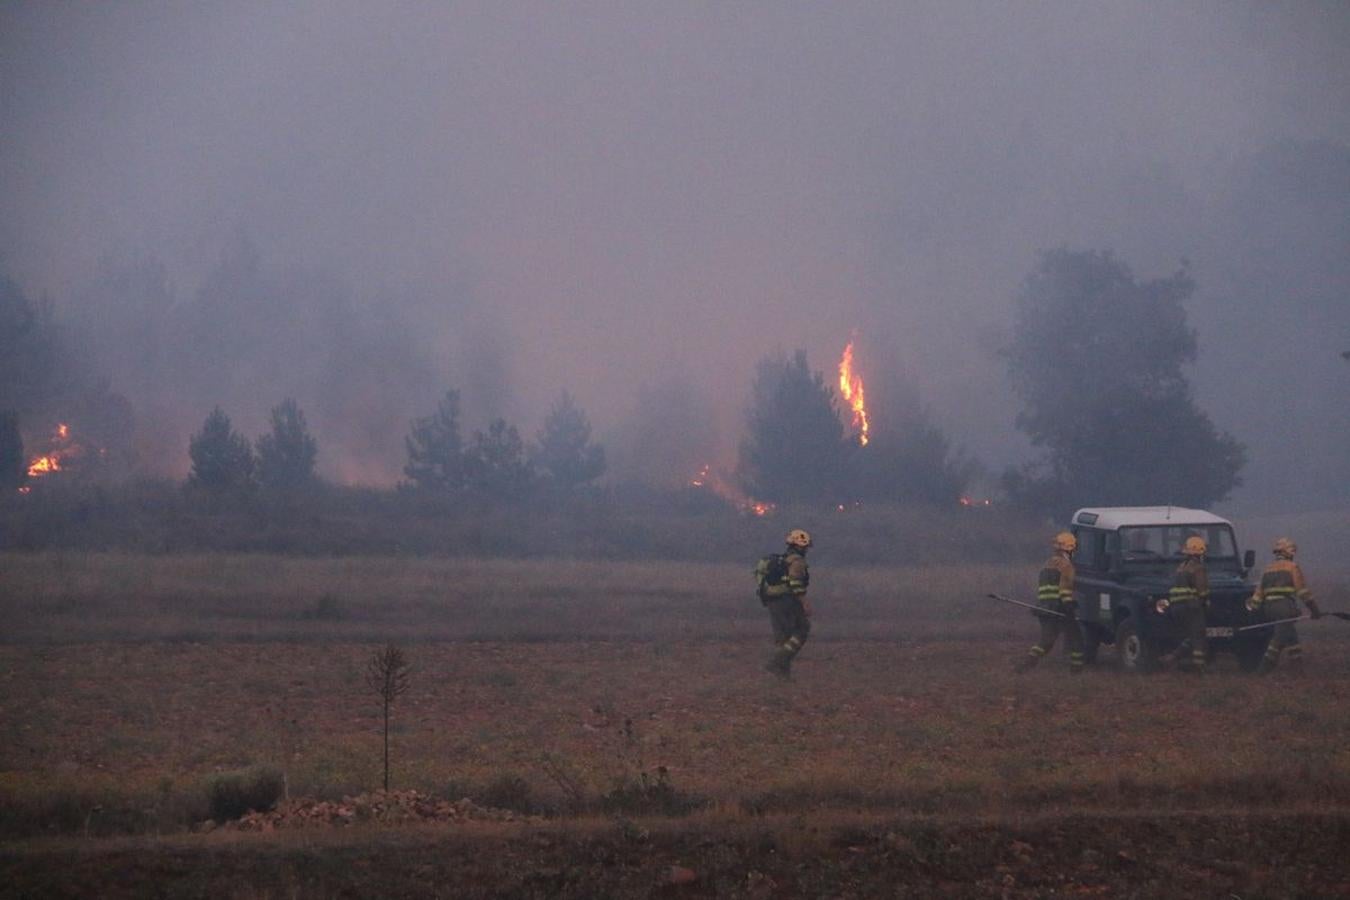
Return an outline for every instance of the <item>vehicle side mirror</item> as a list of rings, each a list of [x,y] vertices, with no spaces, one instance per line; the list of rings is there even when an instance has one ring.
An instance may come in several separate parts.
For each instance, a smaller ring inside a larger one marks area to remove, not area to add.
[[[1252,569],[1255,565],[1255,550],[1249,549],[1244,552],[1243,559],[1243,567],[1246,569]]]

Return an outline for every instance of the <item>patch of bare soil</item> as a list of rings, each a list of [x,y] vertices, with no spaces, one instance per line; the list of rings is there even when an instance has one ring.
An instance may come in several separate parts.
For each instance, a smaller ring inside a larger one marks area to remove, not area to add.
[[[0,897],[162,896],[205,897],[728,897],[1001,897],[1092,896],[1321,897],[1350,896],[1350,869],[1343,851],[1350,842],[1350,812],[1319,812],[1252,815],[1080,815],[994,820],[903,819],[814,822],[811,816],[738,822],[665,822],[499,823],[451,828],[368,828],[329,830],[320,840],[279,840],[277,835],[204,835],[164,841],[96,841],[32,845],[0,851]]]

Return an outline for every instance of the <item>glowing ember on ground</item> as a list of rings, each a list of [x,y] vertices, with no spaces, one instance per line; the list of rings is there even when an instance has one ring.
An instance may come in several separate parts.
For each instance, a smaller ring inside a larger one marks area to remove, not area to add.
[[[689,482],[689,486],[708,490],[727,502],[740,511],[762,517],[772,513],[776,504],[751,498],[725,479],[708,464],[705,464]]]
[[[852,424],[857,431],[860,445],[865,446],[869,443],[870,424],[865,402],[864,384],[861,376],[857,374],[854,368],[854,344],[851,340],[846,346],[839,364],[839,383],[841,395],[852,413]]]

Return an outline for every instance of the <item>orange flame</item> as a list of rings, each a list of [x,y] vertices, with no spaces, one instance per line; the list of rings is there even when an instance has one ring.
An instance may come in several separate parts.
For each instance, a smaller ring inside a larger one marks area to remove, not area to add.
[[[858,439],[861,446],[866,446],[869,441],[870,424],[865,402],[863,378],[855,372],[853,358],[854,344],[851,340],[846,346],[839,364],[839,382],[841,395],[852,411],[852,423],[858,432]]]
[[[60,423],[56,427],[50,440],[48,452],[33,458],[27,469],[27,475],[30,479],[43,477],[64,470],[63,462],[78,456],[82,453],[82,447],[70,441],[70,428],[66,423]],[[29,487],[20,487],[20,493],[29,493]]]
[[[691,487],[707,489],[733,506],[739,511],[761,517],[766,516],[775,510],[775,504],[750,497],[723,478],[710,464],[705,464],[689,482]]]
[[[60,458],[57,454],[37,457],[29,466],[27,472],[28,477],[40,477],[61,470]]]

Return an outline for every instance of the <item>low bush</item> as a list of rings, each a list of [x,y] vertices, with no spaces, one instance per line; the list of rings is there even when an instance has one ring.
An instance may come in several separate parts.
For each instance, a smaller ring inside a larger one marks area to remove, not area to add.
[[[285,785],[284,776],[280,771],[266,767],[255,767],[247,770],[224,773],[213,777],[209,782],[207,788],[210,817],[219,823],[236,819],[251,811],[270,811],[283,795]]]
[[[543,810],[530,782],[515,773],[504,773],[495,777],[485,785],[478,799],[481,804],[488,807],[532,814]]]

